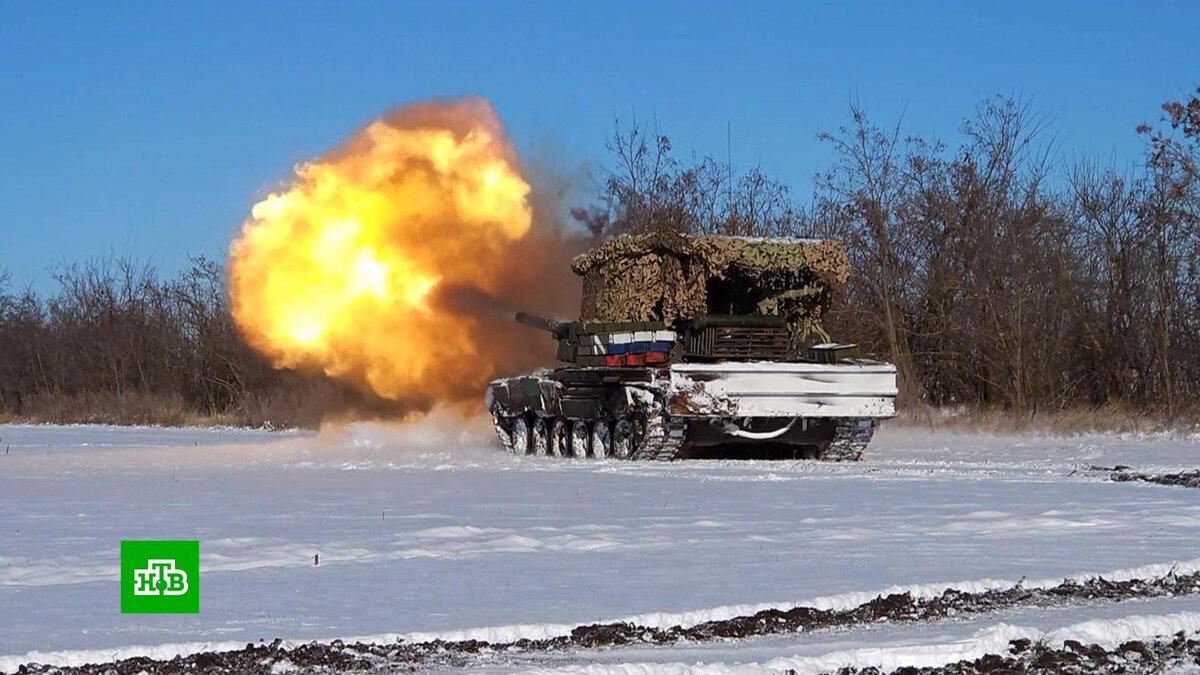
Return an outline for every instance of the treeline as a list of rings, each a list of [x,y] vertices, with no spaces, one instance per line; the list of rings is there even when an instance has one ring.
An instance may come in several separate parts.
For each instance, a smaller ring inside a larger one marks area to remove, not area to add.
[[[58,291],[44,299],[30,291],[14,292],[7,276],[0,278],[0,416],[37,421],[181,424],[208,423],[259,426],[313,426],[328,412],[352,403],[355,397],[321,376],[275,371],[240,339],[227,310],[224,274],[221,264],[206,258],[196,258],[176,276],[163,278],[154,267],[124,258],[107,258],[61,268],[53,272]]]
[[[1046,412],[1113,406],[1171,416],[1200,409],[1200,125],[1200,95],[1164,105],[1162,121],[1134,129],[1147,143],[1144,159],[1127,169],[1061,158],[1045,119],[1018,100],[986,99],[963,124],[955,143],[905,135],[899,127],[881,127],[855,106],[845,126],[821,136],[836,157],[830,169],[817,177],[812,203],[797,205],[786,186],[755,169],[740,172],[714,158],[679,160],[665,134],[639,127],[618,128],[607,145],[613,159],[594,206],[572,214],[596,239],[651,230],[760,236],[821,236],[845,240],[855,271],[825,326],[835,339],[858,342],[899,366],[903,403]],[[177,275],[165,277],[150,266],[117,257],[57,269],[55,292],[45,297],[16,289],[0,274],[0,418],[48,421],[315,426],[324,416],[349,409],[388,414],[388,405],[317,375],[275,370],[241,340],[228,313],[222,263],[199,257]]]
[[[655,230],[746,235],[823,236],[845,240],[855,271],[826,327],[837,339],[859,342],[899,366],[903,402],[1030,411],[1113,405],[1174,415],[1200,403],[1200,188],[1195,170],[1200,149],[1200,89],[1189,100],[1165,104],[1159,126],[1129,126],[1147,142],[1144,160],[1127,169],[1061,157],[1046,119],[1024,102],[1003,97],[982,101],[962,126],[956,143],[904,134],[899,127],[880,127],[860,107],[852,107],[848,124],[820,137],[834,150],[834,166],[817,177],[812,204],[794,204],[785,186],[755,170],[738,173],[714,158],[679,161],[666,135],[640,127],[617,129],[608,145],[613,162],[598,206],[573,214],[598,237]]]

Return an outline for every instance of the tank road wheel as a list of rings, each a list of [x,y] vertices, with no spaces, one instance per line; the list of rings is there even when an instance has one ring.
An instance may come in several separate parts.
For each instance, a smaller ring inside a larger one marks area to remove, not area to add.
[[[589,432],[587,424],[584,420],[576,420],[571,424],[570,437],[570,442],[571,454],[576,458],[581,459],[587,456],[589,441]]]
[[[519,415],[511,419],[510,423],[511,447],[513,454],[521,456],[529,453],[530,449],[530,431],[528,421],[524,415]]]
[[[571,457],[571,420],[560,417],[556,417],[550,427],[550,454],[566,458]]]
[[[614,423],[613,427],[611,445],[612,455],[619,459],[630,459],[635,451],[635,442],[633,426],[632,422],[627,418],[622,418]]]
[[[612,435],[609,422],[601,420],[594,423],[591,438],[592,453],[595,458],[604,458],[609,457],[612,453]]]
[[[571,436],[571,423],[565,419],[560,417],[554,419],[550,427],[549,436],[549,454],[555,456],[566,457],[572,454],[570,442]]]
[[[536,416],[530,430],[530,449],[533,455],[545,456],[549,454],[549,435],[547,427],[546,417]]]

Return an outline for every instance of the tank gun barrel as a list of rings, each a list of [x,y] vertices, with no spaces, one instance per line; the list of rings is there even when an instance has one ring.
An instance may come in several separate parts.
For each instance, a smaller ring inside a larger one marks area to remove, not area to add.
[[[557,337],[561,339],[566,337],[570,328],[571,322],[550,318],[546,318],[534,315],[524,312],[517,312],[514,319],[519,323],[552,333]]]

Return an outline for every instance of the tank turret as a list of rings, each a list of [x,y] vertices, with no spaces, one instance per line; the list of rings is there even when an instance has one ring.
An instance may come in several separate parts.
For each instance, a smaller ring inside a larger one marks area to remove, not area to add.
[[[558,341],[557,359],[561,361],[587,367],[636,367],[669,362],[673,353],[678,353],[676,346],[679,333],[660,322],[574,322],[545,318],[519,311],[515,316],[516,322],[554,334]]]

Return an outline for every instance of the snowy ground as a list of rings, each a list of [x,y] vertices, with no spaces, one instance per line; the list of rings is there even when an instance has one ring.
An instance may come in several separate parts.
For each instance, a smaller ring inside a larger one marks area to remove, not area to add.
[[[1078,608],[1027,608],[969,620],[913,625],[882,625],[852,630],[664,647],[645,647],[599,650],[549,656],[536,654],[470,669],[472,675],[519,673],[590,673],[598,675],[641,672],[682,673],[749,673],[791,670],[801,674],[825,673],[846,666],[868,667],[935,666],[964,659],[972,660],[989,653],[1005,653],[1011,639],[1026,638],[1056,642],[1072,638],[1115,646],[1126,640],[1200,629],[1200,598],[1190,597],[1092,606],[1082,613]]]
[[[1154,473],[1200,466],[1200,440],[1099,437],[1054,440],[885,429],[858,466],[795,462],[705,462],[657,464],[517,458],[498,452],[479,425],[442,420],[402,429],[373,425],[328,430],[319,436],[242,431],[0,426],[0,673],[28,660],[75,663],[140,653],[173,654],[181,643],[211,642],[231,646],[277,637],[294,640],[439,632],[499,639],[556,635],[577,624],[635,616],[645,625],[668,625],[735,616],[768,606],[857,604],[894,585],[984,587],[989,579],[1050,579],[1200,558],[1200,490],[1111,482],[1096,467],[1123,464]],[[1200,622],[1200,599],[1179,598],[1051,610],[1025,609],[948,624],[881,628],[683,647],[588,651],[537,661],[537,666],[606,672],[640,664],[684,670],[701,661],[718,672],[751,662],[810,670],[859,659],[864,647],[911,650],[918,644],[943,655],[981,647],[1014,630],[1047,631],[1102,618],[1119,634]],[[197,616],[120,615],[117,581],[120,539],[200,539],[202,613]],[[488,664],[487,669],[526,669],[534,663]],[[1123,621],[1133,615],[1175,617],[1170,620]]]

